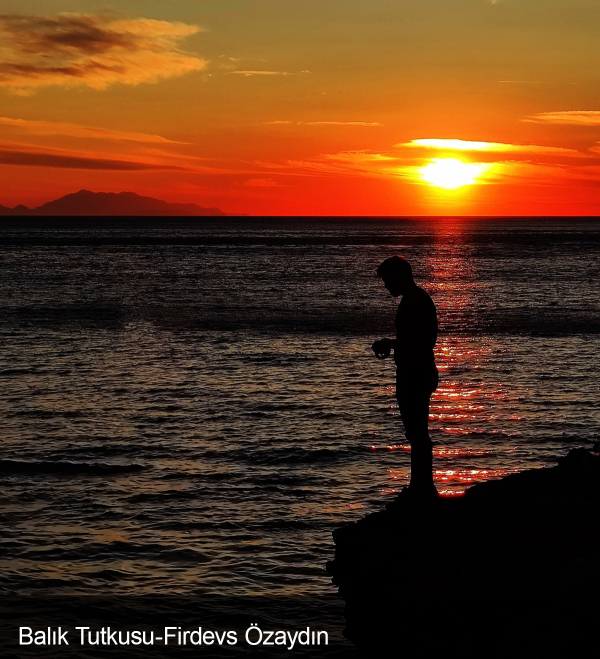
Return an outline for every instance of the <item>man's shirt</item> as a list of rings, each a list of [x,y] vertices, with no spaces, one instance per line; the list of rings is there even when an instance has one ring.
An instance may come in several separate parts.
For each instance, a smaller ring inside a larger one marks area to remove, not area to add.
[[[394,353],[394,357],[397,368],[397,380],[409,388],[434,390],[437,385],[437,370],[435,363],[433,350],[437,339],[438,329],[436,308],[429,294],[421,288],[417,288],[414,292],[403,296],[397,310],[395,321],[397,332],[397,341]]]

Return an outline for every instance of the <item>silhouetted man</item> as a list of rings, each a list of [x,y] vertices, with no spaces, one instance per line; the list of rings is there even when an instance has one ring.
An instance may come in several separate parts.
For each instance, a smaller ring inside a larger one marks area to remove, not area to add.
[[[373,342],[372,349],[378,358],[388,358],[392,349],[397,368],[396,385],[396,396],[407,439],[411,446],[411,478],[408,490],[415,495],[427,497],[438,495],[433,482],[432,461],[432,443],[429,435],[428,424],[430,398],[438,383],[438,375],[433,352],[438,330],[436,308],[429,294],[414,282],[410,264],[401,256],[394,256],[382,262],[377,271],[388,291],[395,297],[402,296],[395,318],[397,339],[383,339]]]

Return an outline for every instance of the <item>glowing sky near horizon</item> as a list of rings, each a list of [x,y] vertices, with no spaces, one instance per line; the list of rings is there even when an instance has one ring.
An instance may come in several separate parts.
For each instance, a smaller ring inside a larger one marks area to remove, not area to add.
[[[371,0],[285,0],[122,1],[114,6],[90,0],[2,0],[0,23],[0,205],[36,205],[82,188],[114,192],[127,190],[164,199],[218,207],[229,213],[324,215],[600,215],[600,51],[597,46],[600,6],[596,0]]]

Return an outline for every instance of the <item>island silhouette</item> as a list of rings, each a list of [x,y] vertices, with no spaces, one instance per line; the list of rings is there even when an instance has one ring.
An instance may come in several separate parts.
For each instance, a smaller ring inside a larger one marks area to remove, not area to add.
[[[38,207],[31,209],[23,205],[18,205],[12,209],[0,205],[0,215],[5,216],[226,216],[224,212],[217,208],[206,208],[193,203],[173,203],[158,199],[139,195],[133,192],[123,192],[117,193],[95,192],[83,189],[75,193],[68,194],[55,200],[47,202]]]

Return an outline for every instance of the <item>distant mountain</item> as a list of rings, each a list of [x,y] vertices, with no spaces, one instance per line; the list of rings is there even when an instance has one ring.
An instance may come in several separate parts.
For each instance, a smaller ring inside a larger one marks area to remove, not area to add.
[[[141,196],[132,192],[110,193],[97,193],[86,190],[80,190],[79,192],[70,194],[32,209],[19,205],[12,209],[0,206],[0,215],[9,216],[159,216],[226,216],[224,212],[217,208],[205,208],[192,203],[171,203],[150,197]]]

